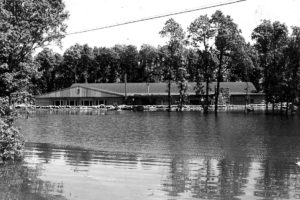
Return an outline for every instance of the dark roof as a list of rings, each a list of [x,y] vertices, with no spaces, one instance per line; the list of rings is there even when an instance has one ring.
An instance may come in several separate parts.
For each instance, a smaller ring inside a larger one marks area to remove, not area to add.
[[[145,95],[149,94],[166,95],[167,91],[167,83],[127,83],[126,88],[128,95]],[[108,91],[119,94],[125,94],[125,83],[76,83],[70,87],[83,87],[87,88],[100,90],[104,91]],[[248,93],[255,93],[256,90],[253,84],[249,82],[235,82],[220,82],[220,88],[228,88],[230,93],[230,94],[241,93],[246,93],[246,89],[248,86]],[[188,93],[195,94],[195,90],[196,82],[188,82]],[[171,94],[178,94],[178,85],[175,83],[171,83]],[[212,82],[210,85],[210,93],[214,93],[214,89],[218,83]],[[201,84],[205,87],[206,83]]]

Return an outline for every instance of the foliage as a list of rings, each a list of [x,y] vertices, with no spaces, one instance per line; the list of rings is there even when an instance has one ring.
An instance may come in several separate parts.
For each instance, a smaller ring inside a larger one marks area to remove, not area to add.
[[[252,37],[255,41],[255,47],[259,53],[259,57],[260,65],[262,69],[263,73],[263,85],[264,91],[266,95],[266,108],[269,102],[274,103],[280,99],[280,93],[282,92],[281,83],[283,80],[283,76],[284,56],[285,58],[284,52],[287,47],[288,37],[288,30],[285,24],[278,22],[272,22],[268,20],[265,20],[253,30]]]
[[[129,82],[139,82],[139,75],[141,71],[138,64],[138,51],[136,46],[132,45],[115,45],[114,50],[119,54],[119,58],[120,76],[120,80],[124,82],[125,74],[126,74],[128,83]]]
[[[68,13],[64,11],[65,5],[61,0],[15,0],[13,1],[0,1],[0,96],[5,98],[0,98],[0,162],[8,160],[12,160],[20,156],[24,141],[18,130],[13,127],[13,121],[16,116],[9,106],[9,98],[12,93],[17,94],[16,91],[23,92],[38,93],[37,85],[40,83],[37,79],[44,80],[39,77],[38,68],[44,70],[44,78],[49,76],[52,69],[51,62],[48,60],[37,59],[42,64],[38,67],[31,56],[34,50],[49,44],[53,41],[59,42],[64,35],[66,27],[64,20],[68,18]],[[45,90],[51,91],[53,87],[50,87],[54,80],[45,80],[46,84]],[[19,101],[14,98],[13,101]],[[48,52],[45,49],[44,53]],[[19,98],[19,95],[14,96]]]
[[[288,46],[284,49],[283,56],[284,56],[283,60],[282,76],[282,80],[280,84],[282,93],[281,93],[280,100],[290,102],[294,104],[300,102],[296,102],[298,101],[300,84],[300,27],[292,27],[293,32],[292,33],[288,40],[287,45]]]
[[[163,28],[160,32],[161,37],[166,37],[170,40],[167,41],[167,51],[165,51],[165,63],[164,67],[166,67],[167,74],[168,86],[167,90],[168,94],[169,110],[171,110],[171,81],[174,80],[180,84],[180,80],[181,70],[178,70],[183,67],[182,64],[182,56],[185,34],[185,33],[180,25],[175,20],[171,18],[171,19],[167,20],[164,27]],[[183,87],[179,87],[179,92],[180,94],[184,92],[185,91],[180,91],[184,88]]]
[[[55,86],[56,78],[55,76],[60,64],[62,61],[62,57],[59,53],[54,53],[51,49],[47,48],[45,48],[36,56],[35,60],[38,67],[39,76],[36,81],[36,85],[39,87],[37,91],[40,91],[37,93],[45,93],[53,91],[56,87]]]
[[[37,69],[35,65],[32,61],[33,60],[29,60],[26,62],[21,62],[16,66],[13,67],[13,70],[8,69],[11,68],[5,63],[1,65],[0,70],[0,96],[6,96],[15,91],[23,91],[30,90],[30,84],[32,81],[37,75]]]
[[[213,58],[213,54],[214,52],[212,46],[212,41],[214,38],[216,30],[212,26],[211,19],[206,15],[199,17],[192,22],[188,28],[190,35],[188,36],[191,40],[191,43],[193,47],[197,48],[198,57],[198,61],[196,67],[195,65],[196,71],[196,93],[201,95],[205,94],[204,113],[208,113],[209,99],[209,84],[212,80],[213,76],[213,73],[215,69],[216,63]],[[205,83],[205,92],[202,84],[203,80]]]
[[[64,11],[64,5],[61,0],[41,0],[16,0],[12,1],[0,1],[0,73],[1,71],[0,82],[1,87],[0,96],[8,96],[10,93],[18,90],[27,89],[26,87],[34,76],[37,71],[32,62],[31,55],[33,51],[39,47],[43,47],[53,41],[59,42],[65,32],[66,26],[63,22],[68,17],[68,13]]]
[[[63,55],[63,62],[58,70],[58,77],[61,81],[62,79],[62,83],[66,85],[65,87],[72,84],[73,83],[77,83],[79,73],[82,73],[82,69],[80,69],[81,60],[82,46],[78,44],[75,44],[66,50]]]
[[[119,65],[118,63],[119,59],[119,55],[115,52],[113,48],[108,48],[102,47],[104,48],[99,48],[95,47],[93,51],[94,51],[95,60],[94,63],[94,67],[90,78],[92,78],[91,82],[100,82],[104,83],[111,82],[116,82],[118,77],[119,77]]]
[[[20,132],[14,127],[13,126],[14,119],[16,118],[16,114],[8,105],[8,98],[1,98],[0,101],[0,164],[4,162],[4,161],[13,160],[20,158],[24,144],[24,139]]]
[[[35,103],[35,99],[33,95],[27,92],[15,92],[11,94],[10,98],[11,104],[26,104],[31,105]]]
[[[248,82],[252,82],[259,92],[261,90],[260,79],[262,78],[260,65],[259,64],[259,56],[257,50],[252,45],[248,44],[245,44],[241,50],[242,53],[235,53],[229,63],[228,74],[228,80],[233,82],[240,81]]]
[[[159,65],[159,59],[157,49],[154,47],[149,45],[143,44],[139,52],[139,61],[141,70],[140,77],[140,81],[143,82],[154,82],[156,81],[159,74],[156,72]]]
[[[167,51],[165,51],[165,55],[166,67],[167,67],[169,72],[169,77],[167,78],[171,80],[173,79],[177,80],[176,79],[178,76],[178,69],[183,66],[182,65],[182,53],[184,45],[184,43],[185,33],[180,25],[175,20],[171,18],[172,19],[167,20],[164,27],[163,28],[160,32],[161,37],[166,37],[170,40],[167,41]]]
[[[179,75],[177,81],[177,83],[179,91],[179,108],[181,112],[183,108],[183,105],[187,103],[188,93],[188,85],[186,69],[184,67],[180,67],[182,68],[179,68]]]
[[[211,20],[212,25],[216,30],[216,34],[214,39],[214,43],[215,47],[213,50],[215,55],[217,59],[217,74],[216,72],[217,85],[215,93],[215,114],[218,110],[218,104],[220,89],[220,82],[224,80],[228,75],[228,69],[230,61],[237,55],[241,55],[235,58],[241,58],[237,60],[242,63],[245,56],[245,50],[244,52],[245,43],[244,39],[241,35],[241,31],[238,28],[237,24],[235,24],[230,16],[225,16],[221,11],[217,11],[212,15]]]

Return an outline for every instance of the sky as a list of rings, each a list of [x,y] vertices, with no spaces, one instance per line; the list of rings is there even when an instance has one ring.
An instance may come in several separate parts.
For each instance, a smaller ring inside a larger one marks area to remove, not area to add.
[[[68,26],[67,33],[69,33],[106,26],[149,17],[190,9],[201,8],[205,6],[213,5],[234,0],[84,0],[64,0],[66,8],[70,15],[69,19],[65,22]],[[247,42],[251,42],[251,33],[256,26],[264,19],[268,19],[272,21],[279,21],[286,24],[288,27],[293,26],[300,26],[300,0],[248,0],[234,4],[172,16],[173,19],[179,23],[183,28],[186,31],[191,22],[201,15],[206,15],[211,16],[217,9],[222,11],[226,15],[230,15],[242,31],[242,34]],[[140,48],[142,44],[149,44],[155,46],[166,44],[166,39],[160,37],[159,32],[163,27],[165,22],[171,17],[161,18],[122,26],[79,34],[67,35],[62,41],[62,47],[50,46],[55,52],[62,53],[71,46],[77,43],[82,45],[87,44],[91,47],[111,47],[117,44],[134,45]]]

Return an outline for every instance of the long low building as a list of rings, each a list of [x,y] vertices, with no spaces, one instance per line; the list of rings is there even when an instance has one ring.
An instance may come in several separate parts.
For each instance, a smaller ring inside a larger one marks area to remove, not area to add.
[[[168,88],[167,83],[91,83],[74,83],[71,87],[64,89],[36,96],[36,105],[41,106],[55,105],[58,106],[91,106],[104,104],[107,105],[120,105],[126,103],[130,105],[164,105],[168,104]],[[257,92],[253,84],[249,82],[220,82],[220,104],[228,104],[241,105],[245,104],[246,96],[249,103],[260,104],[264,99],[264,94]],[[188,104],[199,105],[203,100],[203,96],[196,94],[196,82],[189,82],[187,91],[188,99]],[[171,83],[171,104],[177,104],[180,98],[178,85],[175,83]],[[210,88],[209,93],[212,98],[215,94],[216,82],[208,84]],[[205,83],[202,83],[203,89],[205,89]]]

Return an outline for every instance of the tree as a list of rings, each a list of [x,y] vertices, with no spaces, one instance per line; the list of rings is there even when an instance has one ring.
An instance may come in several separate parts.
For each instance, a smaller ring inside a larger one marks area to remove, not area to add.
[[[226,74],[229,62],[237,52],[242,53],[244,48],[245,42],[243,38],[240,34],[242,32],[238,28],[237,24],[235,24],[230,16],[226,16],[220,11],[216,11],[211,18],[212,25],[216,31],[215,39],[214,44],[215,44],[214,53],[218,61],[217,65],[217,72],[216,77],[217,81],[217,85],[215,89],[215,114],[218,110],[218,105],[220,89],[220,83],[223,79]]]
[[[1,65],[0,66],[0,96],[10,96],[11,93],[17,91],[26,91],[30,89],[30,80],[35,79],[36,79],[37,73],[38,73],[36,64],[34,63],[32,59],[29,59],[25,62],[21,62],[16,66],[13,67],[13,70],[10,70],[10,67],[5,63]]]
[[[259,64],[259,58],[258,53],[254,46],[249,44],[248,44],[246,45],[245,45],[242,53],[238,53],[234,55],[232,60],[230,60],[229,66],[228,79],[229,81],[236,82],[242,81],[245,82],[252,82],[257,90],[259,91],[261,90],[260,79],[262,78],[260,65]]]
[[[201,59],[198,54],[196,50],[197,49],[191,48],[187,48],[183,50],[183,55],[186,65],[186,69],[188,76],[188,78],[187,76],[189,82],[195,82],[197,81],[198,73],[199,75],[198,71],[197,66],[198,68],[198,63],[199,59]]]
[[[263,71],[263,86],[266,98],[266,109],[268,113],[268,103],[271,102],[274,109],[274,103],[278,100],[278,96],[280,96],[280,86],[279,79],[283,80],[282,79],[282,70],[283,72],[282,66],[283,52],[286,47],[287,43],[288,33],[287,27],[279,22],[272,23],[268,20],[265,20],[253,30],[252,37],[255,41],[255,46],[260,56],[260,64]]]
[[[281,83],[282,97],[281,99],[283,99],[287,102],[286,113],[287,115],[289,102],[291,102],[293,109],[293,104],[297,103],[298,97],[299,99],[300,83],[300,27],[292,27],[292,34],[289,36],[288,40],[288,44],[286,49],[284,49],[284,63],[283,74],[282,78],[283,78]]]
[[[197,85],[196,89],[197,93],[204,93],[202,84],[201,86],[202,80],[202,75],[206,84],[205,91],[204,113],[208,114],[209,98],[209,84],[211,81],[215,65],[212,54],[212,41],[214,38],[216,30],[212,26],[211,21],[207,15],[199,17],[192,22],[188,28],[189,34],[190,32],[189,38],[191,38],[191,45],[197,48],[198,56],[198,63],[196,72],[197,80],[196,78]]]
[[[155,79],[157,79],[157,75],[155,71],[157,69],[158,63],[158,51],[155,47],[145,44],[143,44],[139,52],[139,67],[141,70],[140,77],[140,81],[143,82],[155,82]]]
[[[127,74],[127,78],[128,82],[140,82],[140,75],[142,70],[139,65],[138,61],[139,57],[138,51],[136,46],[132,45],[127,45],[125,49],[125,51],[123,55],[120,55],[121,59],[121,69],[123,72],[123,73]]]
[[[33,72],[36,70],[31,70],[27,68],[32,68],[31,53],[39,47],[42,47],[54,41],[59,42],[64,35],[66,28],[66,24],[64,24],[64,20],[68,18],[68,13],[64,10],[65,6],[61,0],[45,0],[41,1],[35,0],[16,0],[12,1],[0,1],[0,8],[0,64],[1,68],[0,85],[2,86],[0,95],[3,96],[8,95],[13,92],[23,88],[28,84],[28,80],[31,76],[23,76],[19,74]],[[19,83],[12,88],[11,86],[15,83]],[[26,70],[21,73],[20,70]]]
[[[109,82],[116,82],[118,77],[119,77],[119,70],[120,72],[118,61],[119,63],[119,55],[115,52],[113,48],[107,48],[104,47],[100,48],[94,48],[95,61],[94,62],[95,66],[93,70],[94,81],[96,82],[100,82],[104,83]]]
[[[37,81],[36,86],[37,84],[38,90],[37,88],[38,93],[44,93],[53,91],[56,87],[55,83],[56,81],[56,72],[57,68],[61,65],[63,59],[61,55],[57,53],[54,53],[51,49],[47,48],[45,48],[35,57],[35,61],[36,61],[38,66],[38,70],[41,74]]]
[[[81,68],[80,70],[81,58],[82,46],[78,44],[75,44],[67,49],[64,53],[63,56],[63,62],[60,66],[57,71],[58,75],[57,76],[57,81],[60,82],[61,87],[69,87],[72,83],[76,83],[79,82],[79,77],[83,72]]]
[[[182,111],[183,107],[183,105],[187,102],[188,94],[188,89],[187,74],[186,69],[183,67],[181,67],[177,70],[179,71],[177,81],[179,92],[179,110]]]
[[[65,6],[61,0],[18,0],[10,1],[0,1],[0,75],[0,96],[9,96],[13,92],[23,90],[28,90],[30,80],[34,77],[37,72],[37,68],[31,57],[33,51],[54,41],[59,42],[65,32],[66,26],[63,21],[68,17],[68,13],[64,11]],[[0,161],[12,159],[16,156],[20,155],[24,140],[17,130],[12,126],[14,118],[11,115],[12,111],[8,105],[9,101],[7,97],[4,104],[1,98],[0,107]]]
[[[80,71],[82,71],[81,76],[79,76],[79,78],[80,82],[84,82],[86,83],[90,82],[94,82],[92,75],[92,70],[93,72],[95,64],[94,61],[94,54],[93,49],[86,44],[82,46],[81,55],[79,66]]]
[[[169,58],[168,53],[169,55],[168,46],[166,45],[162,45],[164,46],[158,46],[158,64],[155,70],[155,74],[159,77],[158,80],[158,82],[165,82],[169,80],[170,71],[169,70]]]
[[[126,77],[128,82],[137,82],[138,80],[139,73],[138,64],[138,52],[136,46],[132,45],[115,45],[113,48],[116,53],[118,54],[119,58],[119,67],[120,73],[118,74],[122,76],[123,77],[118,77],[125,82],[125,77]]]
[[[167,79],[168,81],[168,89],[167,87],[168,95],[168,102],[169,112],[171,109],[171,81],[179,75],[179,68],[182,67],[181,64],[182,60],[181,55],[182,57],[183,41],[184,43],[185,34],[181,26],[175,20],[171,18],[171,19],[167,20],[164,27],[163,28],[160,32],[160,36],[169,38],[167,45],[168,54],[166,58],[167,67],[168,75]],[[175,77],[174,75],[173,73],[175,73]]]
[[[8,98],[1,98],[0,96],[0,166],[5,161],[10,160],[14,160],[20,158],[24,144],[24,139],[21,133],[17,129],[13,127],[13,122],[16,116],[16,114],[9,106]]]

